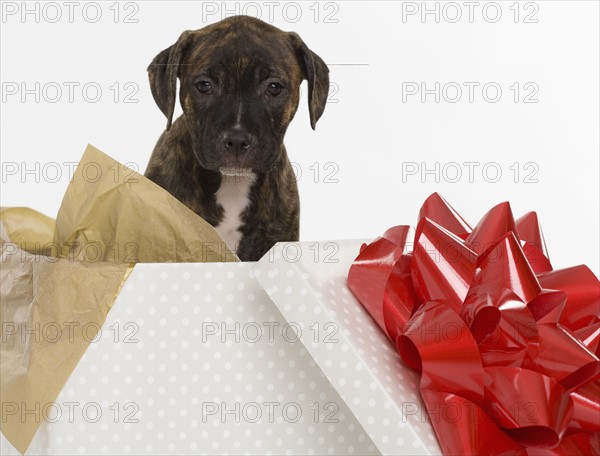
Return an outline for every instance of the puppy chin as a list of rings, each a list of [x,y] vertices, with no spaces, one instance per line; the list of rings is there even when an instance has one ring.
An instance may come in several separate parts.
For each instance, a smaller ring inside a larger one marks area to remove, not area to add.
[[[218,171],[224,176],[242,176],[247,175],[253,172],[253,165],[243,158],[234,157],[227,154],[220,160],[218,167]]]
[[[254,174],[251,168],[246,168],[238,166],[222,166],[218,169],[220,173],[225,176],[248,176]]]

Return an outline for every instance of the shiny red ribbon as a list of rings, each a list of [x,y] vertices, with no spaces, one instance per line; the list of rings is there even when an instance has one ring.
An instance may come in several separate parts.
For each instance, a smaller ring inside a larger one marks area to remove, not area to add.
[[[421,372],[420,393],[444,454],[545,455],[600,454],[600,282],[585,265],[552,270],[536,213],[532,211],[515,221],[509,203],[502,203],[490,210],[473,229],[440,195],[434,193],[422,205],[416,230],[406,226],[393,227],[369,245],[364,245],[349,271],[348,285],[360,302],[396,346],[405,364]]]

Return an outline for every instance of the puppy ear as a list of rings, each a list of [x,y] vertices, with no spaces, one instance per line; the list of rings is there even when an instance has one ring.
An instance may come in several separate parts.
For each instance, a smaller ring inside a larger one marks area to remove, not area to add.
[[[317,122],[323,113],[325,108],[329,91],[329,69],[323,60],[316,54],[310,50],[297,33],[291,32],[290,36],[298,61],[303,73],[303,77],[308,81],[308,92],[310,119],[311,126],[314,131]]]
[[[193,32],[185,30],[176,43],[158,54],[153,60],[147,69],[149,76],[151,91],[155,101],[158,106],[167,118],[167,130],[170,128],[175,106],[177,79],[179,72],[179,67],[184,52],[189,44]]]

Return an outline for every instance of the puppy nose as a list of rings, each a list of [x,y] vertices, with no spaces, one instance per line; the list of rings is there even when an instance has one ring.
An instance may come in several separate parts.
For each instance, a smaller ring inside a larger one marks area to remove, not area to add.
[[[230,151],[236,154],[240,154],[245,152],[250,146],[252,141],[252,136],[244,130],[237,129],[233,129],[226,132],[223,137],[223,142],[226,148]]]

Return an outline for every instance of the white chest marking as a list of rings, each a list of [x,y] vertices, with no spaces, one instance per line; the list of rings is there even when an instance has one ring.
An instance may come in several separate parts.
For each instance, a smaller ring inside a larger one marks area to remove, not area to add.
[[[249,191],[255,177],[253,174],[245,173],[242,175],[231,175],[223,174],[221,185],[215,195],[217,203],[222,206],[224,211],[222,221],[215,227],[221,235],[230,249],[236,251],[242,235],[239,229],[242,223],[240,216],[249,204]]]

